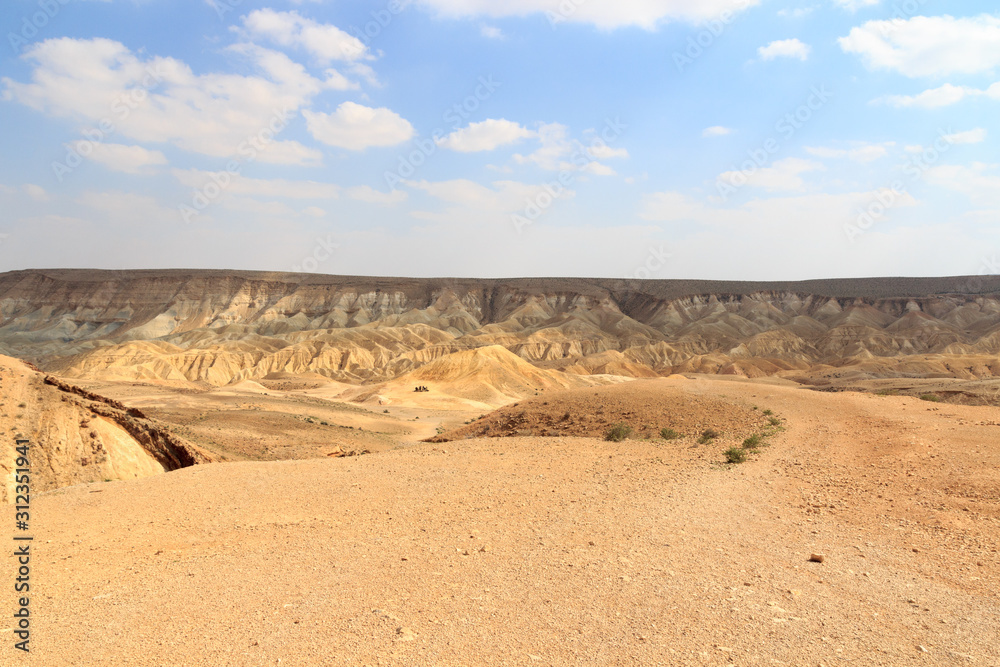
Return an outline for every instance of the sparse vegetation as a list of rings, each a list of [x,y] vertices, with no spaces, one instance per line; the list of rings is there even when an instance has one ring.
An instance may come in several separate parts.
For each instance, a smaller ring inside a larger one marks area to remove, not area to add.
[[[881,396],[898,396],[900,393],[898,389],[883,389],[876,392],[876,395]]]
[[[941,402],[942,399],[938,396],[934,394],[924,394],[919,397],[922,401],[935,402]]]
[[[754,434],[747,438],[743,442],[743,448],[748,449],[756,449],[765,444],[764,440],[764,436],[761,434]]]
[[[736,447],[732,447],[724,453],[727,463],[733,464],[744,463],[747,459],[747,452],[742,448]]]
[[[680,433],[675,430],[671,428],[663,428],[660,433],[661,437],[666,440],[674,440],[682,437]]]
[[[774,414],[772,410],[770,409],[766,409],[761,413],[765,416],[770,416]]]
[[[720,436],[720,433],[710,428],[703,431],[698,441],[699,444],[707,444]]]
[[[620,442],[628,438],[632,432],[632,427],[624,423],[620,423],[611,427],[605,434],[605,441]]]
[[[781,421],[779,418],[775,417],[771,417],[769,420],[769,425],[772,426],[776,427],[781,425]]]

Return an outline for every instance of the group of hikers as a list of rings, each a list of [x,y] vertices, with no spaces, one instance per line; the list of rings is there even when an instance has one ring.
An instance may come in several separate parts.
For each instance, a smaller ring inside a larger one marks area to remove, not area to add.
[[[429,389],[425,386],[417,386],[414,390],[414,392],[429,392]]]

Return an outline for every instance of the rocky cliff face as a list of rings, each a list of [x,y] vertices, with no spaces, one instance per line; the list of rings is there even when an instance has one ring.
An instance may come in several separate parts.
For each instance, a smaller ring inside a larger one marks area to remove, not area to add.
[[[451,353],[498,344],[536,365],[579,373],[662,374],[687,371],[760,375],[805,371],[819,367],[872,366],[872,360],[924,358],[921,372],[964,377],[1000,376],[1000,277],[815,281],[802,283],[755,283],[573,279],[484,280],[367,278],[225,271],[82,271],[60,270],[0,273],[0,352],[35,361],[47,370],[69,377],[172,380],[220,385],[279,372],[315,372],[334,379],[355,383],[393,378]]]

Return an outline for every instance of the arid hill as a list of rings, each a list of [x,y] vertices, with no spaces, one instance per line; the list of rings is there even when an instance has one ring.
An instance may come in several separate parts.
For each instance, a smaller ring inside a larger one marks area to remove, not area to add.
[[[29,460],[31,464],[31,490],[40,492],[78,483],[139,478],[212,461],[211,455],[173,434],[161,424],[147,418],[142,412],[42,374],[17,359],[0,356],[0,430],[7,442],[0,452],[0,476],[5,482],[0,491],[0,503],[11,502],[14,496],[15,440],[21,438],[29,440]]]
[[[351,384],[391,381],[452,353],[498,345],[537,367],[581,375],[604,374],[644,377],[682,373],[730,374],[751,377],[776,375],[819,386],[877,378],[930,377],[972,380],[1000,376],[1000,277],[846,280],[775,283],[577,279],[490,280],[371,278],[232,271],[130,271],[38,270],[0,274],[0,352],[31,360],[46,370],[70,378],[161,381],[219,386],[287,374],[312,374]]]

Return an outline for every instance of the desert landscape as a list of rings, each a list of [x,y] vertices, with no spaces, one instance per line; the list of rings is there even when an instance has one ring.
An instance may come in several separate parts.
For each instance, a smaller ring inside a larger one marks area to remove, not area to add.
[[[0,617],[0,667],[717,667],[1000,667],[1000,9],[985,2],[729,0],[250,0],[5,0],[0,10],[0,254]]]
[[[15,525],[15,439],[32,443],[31,652],[8,664],[69,665],[511,665],[618,664],[706,665],[993,665],[1000,662],[1000,278],[897,279],[776,284],[577,280],[406,280],[244,272],[15,271],[0,276],[0,430],[5,436],[2,521]],[[13,661],[14,628],[4,628],[3,653]],[[16,578],[17,556],[10,552],[0,577]]]

